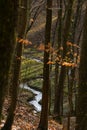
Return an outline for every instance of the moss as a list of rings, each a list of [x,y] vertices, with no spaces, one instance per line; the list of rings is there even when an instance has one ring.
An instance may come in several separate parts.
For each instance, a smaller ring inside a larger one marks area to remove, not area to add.
[[[25,104],[28,104],[29,105],[28,101],[34,98],[35,95],[31,92],[30,91],[23,88],[20,88],[19,91],[19,98],[18,96],[19,101]]]

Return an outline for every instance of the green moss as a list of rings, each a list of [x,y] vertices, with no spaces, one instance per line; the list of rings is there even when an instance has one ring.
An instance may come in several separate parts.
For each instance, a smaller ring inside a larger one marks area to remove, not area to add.
[[[19,91],[19,99],[21,103],[29,105],[28,101],[34,98],[34,94],[28,90],[23,88],[20,88]]]

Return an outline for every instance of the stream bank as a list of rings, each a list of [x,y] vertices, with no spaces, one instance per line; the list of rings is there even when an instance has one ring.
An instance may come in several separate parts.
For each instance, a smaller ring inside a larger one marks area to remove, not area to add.
[[[29,86],[30,85],[26,83],[22,83],[21,82],[20,87],[26,91],[27,91],[27,93],[26,97],[24,93],[23,95],[22,93],[22,97],[24,95],[24,99],[23,100],[25,99],[27,101],[24,101],[28,103],[26,104],[30,104],[28,105],[30,106],[32,110],[31,111],[35,113],[37,113],[41,112],[42,97],[42,92],[38,90],[38,88],[37,87],[33,87]],[[69,105],[67,101],[65,101],[63,105],[64,110],[63,113],[66,117],[68,114],[69,109]],[[51,112],[53,112],[54,104],[54,100],[52,100],[51,109],[50,108]],[[29,93],[32,93],[32,96],[30,96],[30,94],[28,96],[28,92]]]
[[[30,87],[25,83],[23,84],[24,83],[20,84],[20,87],[33,93],[34,95],[34,97],[30,99],[29,97],[29,100],[26,100],[30,103],[29,104],[33,106],[35,110],[35,112],[40,112],[41,110],[41,105],[38,103],[41,101],[42,97],[42,92],[36,90]]]

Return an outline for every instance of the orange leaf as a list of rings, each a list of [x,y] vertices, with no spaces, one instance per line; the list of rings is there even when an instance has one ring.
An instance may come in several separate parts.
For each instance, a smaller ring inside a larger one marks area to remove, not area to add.
[[[19,39],[18,42],[21,43],[23,42],[23,39]]]
[[[77,44],[73,44],[74,47],[79,48],[80,48]]]
[[[38,48],[38,50],[44,51],[44,44],[41,43]]]
[[[77,55],[77,53],[74,53],[74,57],[78,56]]]
[[[72,46],[72,43],[68,41],[67,40],[67,44],[66,42],[67,46]]]
[[[48,61],[47,64],[54,64],[54,62],[50,61]]]
[[[62,45],[59,49],[59,50],[63,50],[63,49]]]

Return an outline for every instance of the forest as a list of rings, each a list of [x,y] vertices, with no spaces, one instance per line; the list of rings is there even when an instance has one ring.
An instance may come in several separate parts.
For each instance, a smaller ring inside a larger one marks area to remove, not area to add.
[[[0,130],[87,130],[87,0],[5,0],[0,0]]]

